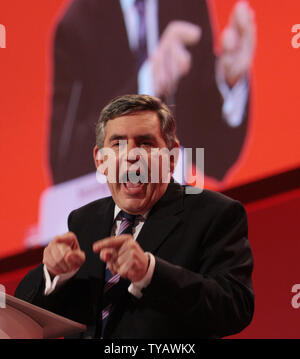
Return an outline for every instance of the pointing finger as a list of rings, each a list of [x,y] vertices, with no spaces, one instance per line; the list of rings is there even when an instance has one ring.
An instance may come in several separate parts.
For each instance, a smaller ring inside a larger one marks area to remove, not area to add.
[[[107,262],[113,260],[113,258],[116,254],[116,250],[112,248],[105,248],[101,250],[100,255],[100,259],[105,262]]]
[[[98,241],[93,244],[93,251],[96,253],[100,251],[105,248],[116,248],[116,249],[122,246],[124,242],[130,239],[132,239],[132,236],[130,235],[121,235],[119,236],[106,238]]]
[[[78,249],[79,247],[79,246],[76,235],[72,232],[68,232],[64,234],[55,238],[55,242],[67,245],[73,249]]]

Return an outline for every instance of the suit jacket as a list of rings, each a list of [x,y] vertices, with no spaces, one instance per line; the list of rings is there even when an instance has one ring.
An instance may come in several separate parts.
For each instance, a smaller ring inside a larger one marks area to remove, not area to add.
[[[254,297],[251,281],[253,262],[250,246],[247,237],[247,218],[244,208],[240,203],[215,192],[205,190],[200,194],[185,194],[184,187],[172,182],[163,196],[152,208],[137,240],[144,250],[153,253],[156,263],[152,280],[149,286],[143,290],[143,297],[139,300],[128,292],[129,280],[121,279],[118,285],[121,292],[118,296],[104,332],[104,338],[211,338],[227,336],[239,332],[250,323],[254,308]],[[49,296],[43,296],[44,284],[42,266],[37,267],[22,280],[17,289],[15,295],[23,299],[89,326],[88,335],[99,336],[101,328],[101,305],[105,265],[92,250],[92,243],[110,235],[113,222],[114,203],[111,196],[91,203],[71,213],[69,219],[70,230],[76,233],[81,247],[86,253],[86,260],[75,276]]]
[[[50,163],[54,183],[59,183],[92,172],[95,168],[91,155],[95,140],[95,125],[101,110],[113,97],[127,93],[137,93],[137,77],[136,60],[129,46],[122,12],[119,1],[77,0],[72,3],[58,23],[55,35],[54,50],[54,67],[53,90],[50,130]],[[238,158],[244,142],[247,130],[248,106],[245,110],[243,123],[235,128],[230,127],[222,117],[222,107],[223,101],[216,84],[215,67],[215,56],[213,52],[213,39],[208,10],[205,0],[180,0],[158,0],[159,12],[159,35],[163,33],[170,21],[179,19],[191,22],[201,26],[202,34],[199,44],[190,48],[192,56],[192,67],[190,73],[181,80],[174,100],[171,104],[177,121],[177,133],[182,145],[189,148],[205,147],[205,174],[221,180]]]

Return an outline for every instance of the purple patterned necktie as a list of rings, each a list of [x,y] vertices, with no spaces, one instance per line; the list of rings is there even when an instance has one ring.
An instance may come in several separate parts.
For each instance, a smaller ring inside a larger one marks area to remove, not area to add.
[[[105,283],[103,291],[103,298],[102,321],[102,338],[103,336],[104,328],[105,328],[110,312],[112,308],[112,304],[111,299],[113,295],[113,290],[118,282],[119,282],[120,276],[119,274],[113,275],[106,265],[105,278]],[[119,230],[117,235],[126,234],[132,234],[133,227],[136,216],[127,213],[123,211],[120,212],[122,218]]]
[[[147,58],[147,46],[146,27],[145,6],[145,0],[135,0],[135,6],[137,10],[139,20],[138,35],[138,47],[136,51],[137,67],[138,70]]]

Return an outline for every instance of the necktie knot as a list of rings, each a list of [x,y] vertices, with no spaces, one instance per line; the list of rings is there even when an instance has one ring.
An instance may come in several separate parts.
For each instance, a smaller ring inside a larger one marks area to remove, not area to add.
[[[133,225],[136,217],[136,215],[134,215],[127,213],[123,211],[121,211],[122,222],[124,220],[128,221],[131,225]]]
[[[132,234],[133,229],[136,216],[134,215],[129,214],[123,211],[120,212],[122,218],[119,230],[117,234],[117,235],[126,234]]]

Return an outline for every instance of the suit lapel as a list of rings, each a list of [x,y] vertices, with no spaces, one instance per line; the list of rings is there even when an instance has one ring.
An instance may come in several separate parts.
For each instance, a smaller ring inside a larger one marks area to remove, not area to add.
[[[104,203],[103,207],[99,208],[97,212],[96,221],[97,221],[96,226],[97,229],[95,233],[95,237],[96,241],[102,239],[111,235],[111,231],[113,223],[114,215],[114,209],[115,205],[113,200],[112,197],[108,197],[110,198],[107,198],[107,203]]]
[[[155,254],[161,245],[167,237],[178,224],[181,221],[179,217],[175,216],[169,216],[163,219],[156,218],[150,219],[145,224],[137,240],[138,242],[145,252],[150,252]]]
[[[93,224],[91,226],[92,233],[91,234],[91,241],[90,245],[91,257],[91,267],[92,265],[91,273],[96,274],[96,277],[104,279],[105,262],[101,261],[99,257],[99,253],[95,254],[92,250],[92,246],[95,242],[104,238],[110,236],[113,222],[114,208],[114,202],[110,196],[105,202],[101,202],[101,206],[97,209],[96,214],[93,220]]]
[[[155,254],[159,248],[168,236],[181,221],[180,213],[183,209],[183,191],[181,186],[176,183],[170,183],[165,194],[152,209],[137,239],[137,241],[144,250]]]

